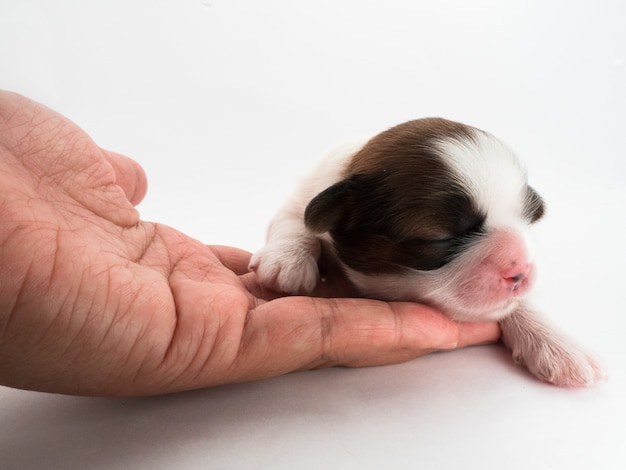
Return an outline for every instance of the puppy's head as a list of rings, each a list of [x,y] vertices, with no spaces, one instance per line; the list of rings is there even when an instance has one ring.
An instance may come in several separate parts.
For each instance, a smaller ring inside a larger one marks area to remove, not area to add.
[[[374,137],[349,160],[340,181],[317,195],[306,207],[305,223],[314,233],[328,233],[332,239],[337,255],[353,282],[367,295],[388,300],[411,300],[432,304],[457,320],[495,320],[510,313],[530,288],[534,277],[533,258],[528,239],[528,227],[543,215],[544,206],[540,197],[527,183],[526,173],[511,150],[493,136],[475,128],[442,119],[431,118],[412,121],[397,126]]]

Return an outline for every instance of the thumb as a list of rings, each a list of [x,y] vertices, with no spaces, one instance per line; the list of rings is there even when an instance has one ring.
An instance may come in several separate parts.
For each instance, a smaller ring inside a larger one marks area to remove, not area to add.
[[[343,365],[355,367],[382,365],[407,361],[435,351],[441,351],[455,349],[475,345],[496,342],[501,335],[498,323],[458,323],[450,319],[438,311],[427,306],[413,303],[399,303],[386,303],[390,316],[378,320],[388,324],[379,330],[380,336],[371,338],[375,340],[370,344],[363,344],[364,347],[357,347],[339,363]]]
[[[497,341],[499,334],[498,324],[458,324],[432,308],[419,304],[404,302],[389,303],[365,299],[333,299],[298,297],[284,297],[261,305],[251,312],[247,320],[238,365],[243,367],[235,372],[234,380],[260,378],[300,370],[341,365],[353,367],[372,366],[403,362],[437,350],[448,349],[480,343]]]
[[[497,342],[501,336],[501,332],[499,324],[496,322],[481,323],[461,322],[457,324],[458,333],[457,338],[457,343],[453,348],[460,348],[473,345],[486,344]]]

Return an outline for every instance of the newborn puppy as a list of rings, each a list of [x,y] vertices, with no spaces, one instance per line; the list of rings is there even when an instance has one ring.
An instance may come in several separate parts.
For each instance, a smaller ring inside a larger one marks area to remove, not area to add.
[[[408,121],[367,140],[339,147],[324,159],[318,169],[304,181],[271,222],[265,247],[254,255],[250,264],[263,286],[290,294],[311,293],[319,281],[318,260],[323,246],[331,251],[349,278],[365,296],[384,300],[413,301],[431,305],[457,321],[500,321],[504,342],[511,349],[515,363],[523,363],[539,379],[561,386],[588,386],[604,377],[604,370],[594,358],[548,323],[526,300],[535,277],[534,255],[529,237],[529,227],[544,214],[544,203],[535,190],[528,185],[526,172],[512,151],[494,136],[470,126],[437,118]]]

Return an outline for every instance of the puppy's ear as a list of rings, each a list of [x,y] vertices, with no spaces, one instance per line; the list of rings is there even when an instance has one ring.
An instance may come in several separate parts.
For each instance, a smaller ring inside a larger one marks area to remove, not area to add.
[[[344,215],[345,209],[350,193],[353,189],[354,183],[351,179],[346,179],[334,184],[323,191],[313,198],[306,207],[304,217],[305,224],[308,229],[315,233],[325,233],[335,228]]]
[[[545,204],[543,200],[539,194],[531,187],[527,186],[525,202],[524,215],[529,219],[532,224],[542,218],[545,212]]]

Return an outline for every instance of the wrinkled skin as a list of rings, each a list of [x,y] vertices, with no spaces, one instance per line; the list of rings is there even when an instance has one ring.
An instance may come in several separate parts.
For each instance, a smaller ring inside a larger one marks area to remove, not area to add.
[[[248,272],[249,253],[235,248],[207,246],[167,226],[141,220],[134,206],[142,200],[147,190],[146,177],[138,164],[123,156],[99,148],[79,127],[60,115],[21,96],[0,91],[0,384],[19,388],[83,395],[142,395],[157,394],[270,377],[293,371],[339,365],[352,366],[379,365],[409,360],[432,351],[494,341],[500,336],[497,324],[459,324],[422,305],[336,297],[354,295],[344,278],[331,271],[318,297],[281,297],[261,290],[253,273]]]

